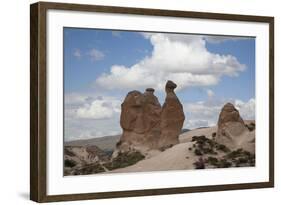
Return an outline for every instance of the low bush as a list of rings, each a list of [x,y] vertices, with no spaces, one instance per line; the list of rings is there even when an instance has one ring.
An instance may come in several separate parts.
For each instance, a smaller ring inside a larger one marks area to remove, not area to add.
[[[199,149],[195,149],[194,152],[195,155],[199,156],[203,155],[201,151]]]
[[[226,159],[222,158],[224,159],[219,160],[217,164],[217,167],[220,168],[227,168],[232,166],[232,163]]]
[[[207,162],[208,163],[214,166],[217,166],[219,160],[217,158],[213,157],[208,157]]]
[[[105,169],[98,163],[92,163],[94,164],[89,164],[84,166],[80,168],[74,169],[72,173],[74,175],[85,175],[98,173],[105,172]]]
[[[226,152],[230,152],[230,149],[225,146],[226,145],[220,144],[217,143],[216,145],[216,149],[220,151]]]
[[[223,168],[234,167],[238,167],[255,166],[255,155],[245,150],[241,149],[239,149],[232,151],[230,153],[230,151],[226,154],[219,158],[217,158],[210,156],[207,159],[203,160],[205,163],[210,165],[216,168]],[[195,165],[195,169],[196,167],[198,165]]]
[[[137,151],[133,151],[135,152],[128,152],[122,153],[120,152],[117,157],[113,158],[110,162],[104,164],[105,167],[110,170],[127,167],[128,166],[130,166],[145,158],[146,157],[139,152]]]
[[[76,166],[76,162],[74,160],[66,159],[64,161],[64,166],[66,167],[70,167],[71,168],[75,166]]]
[[[213,155],[217,155],[218,153],[218,151],[224,152],[228,152],[231,150],[224,145],[218,143],[213,140],[208,138],[203,135],[201,136],[193,136],[192,138],[192,142],[196,142],[193,144],[194,150],[194,154],[197,155],[209,154]]]
[[[203,159],[201,158],[199,158],[198,161],[197,161],[193,163],[195,167],[195,169],[205,169],[205,163]]]
[[[255,130],[255,123],[252,122],[249,124],[244,125],[247,127],[250,132]]]

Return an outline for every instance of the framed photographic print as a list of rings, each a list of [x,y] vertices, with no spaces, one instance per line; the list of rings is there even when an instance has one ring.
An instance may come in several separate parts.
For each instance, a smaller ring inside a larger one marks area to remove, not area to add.
[[[31,201],[44,202],[184,193],[274,187],[274,17],[179,11],[40,2],[31,5],[30,33],[31,91],[30,185]]]

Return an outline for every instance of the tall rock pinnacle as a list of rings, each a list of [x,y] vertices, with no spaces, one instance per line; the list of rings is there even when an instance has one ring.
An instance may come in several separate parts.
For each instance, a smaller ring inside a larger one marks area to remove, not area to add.
[[[160,125],[161,129],[161,136],[159,142],[159,146],[163,147],[173,145],[179,143],[179,135],[182,129],[184,120],[185,120],[185,116],[183,111],[183,107],[181,103],[175,93],[174,90],[177,86],[174,82],[170,81],[169,80],[166,84],[165,88],[166,92],[166,98],[162,108],[161,117],[161,121]]]

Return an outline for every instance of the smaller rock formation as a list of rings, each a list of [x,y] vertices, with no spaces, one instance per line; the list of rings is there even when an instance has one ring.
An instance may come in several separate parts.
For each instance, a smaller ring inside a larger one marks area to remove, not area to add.
[[[168,147],[179,143],[179,139],[178,139],[182,129],[185,118],[184,112],[183,111],[183,107],[175,93],[174,90],[177,86],[174,82],[170,81],[168,81],[165,88],[166,94],[166,98],[162,108],[161,117],[161,125],[160,123],[161,131],[161,136],[159,140],[159,147]]]
[[[217,142],[222,144],[226,144],[231,147],[236,147],[239,140],[237,139],[242,136],[242,135],[247,129],[243,120],[240,115],[238,110],[235,108],[233,104],[229,103],[227,103],[223,107],[219,116],[218,125],[217,135],[216,140]]]

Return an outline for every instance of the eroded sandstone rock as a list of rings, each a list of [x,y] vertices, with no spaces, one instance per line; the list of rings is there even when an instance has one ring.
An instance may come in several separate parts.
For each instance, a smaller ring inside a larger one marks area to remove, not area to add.
[[[182,105],[175,93],[174,90],[177,86],[174,82],[170,81],[168,81],[165,88],[166,94],[166,98],[162,108],[161,117],[161,125],[160,123],[161,131],[161,136],[159,140],[159,147],[165,147],[174,145],[179,143],[179,135],[181,132],[185,118]]]
[[[123,151],[129,151],[132,149],[144,149],[142,148],[152,149],[157,146],[157,139],[160,135],[160,120],[161,106],[156,96],[153,95],[154,89],[148,88],[144,94],[143,94],[138,91],[133,91],[128,93],[124,101],[121,106],[121,113],[120,122],[123,132],[119,143],[118,144],[118,148]]]
[[[229,103],[227,103],[223,107],[219,116],[218,125],[217,135],[216,139],[219,143],[223,144],[227,144],[232,147],[235,147],[239,142],[238,137],[240,138],[241,137],[243,133],[247,131],[245,124],[239,113],[239,111],[235,108],[233,104]]]
[[[117,144],[118,151],[124,152],[128,152],[132,150],[139,150],[162,149],[173,145],[179,143],[178,137],[182,129],[184,118],[183,108],[174,91],[176,84],[169,80],[166,85],[166,94],[167,94],[165,102],[162,108],[157,98],[154,94],[154,88],[147,88],[145,92],[133,91],[129,92],[121,106],[120,124],[123,130],[123,132],[120,140]]]

